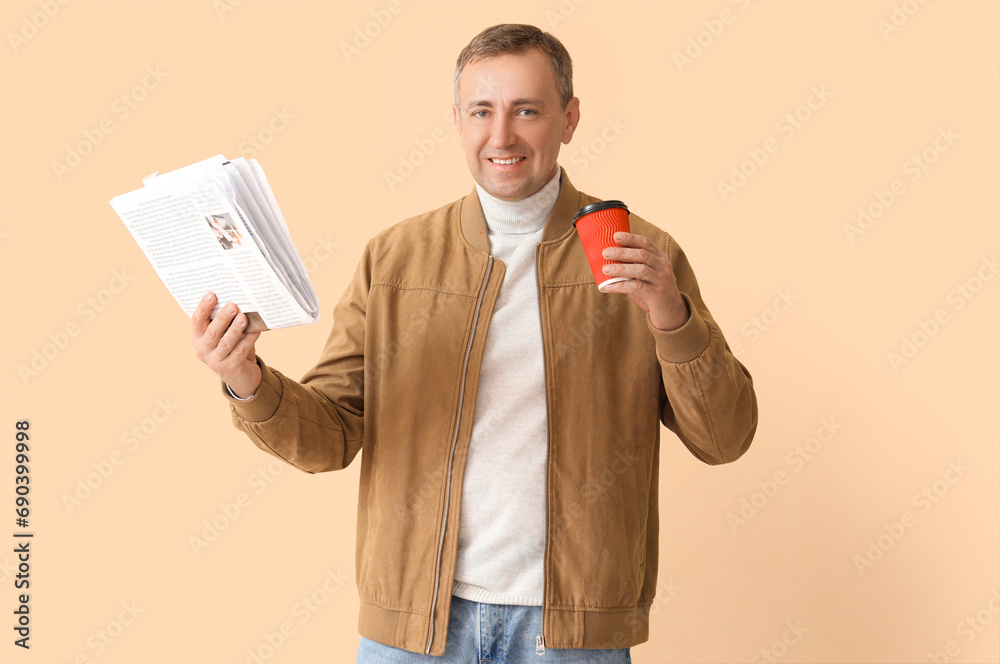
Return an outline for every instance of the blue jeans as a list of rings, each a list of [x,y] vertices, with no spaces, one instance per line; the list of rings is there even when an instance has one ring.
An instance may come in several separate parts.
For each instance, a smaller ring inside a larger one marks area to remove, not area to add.
[[[445,653],[441,657],[415,653],[389,646],[361,637],[356,664],[408,664],[415,663],[438,664],[528,664],[559,662],[567,664],[631,664],[629,649],[558,649],[545,647],[543,654],[536,654],[536,637],[542,633],[542,606],[503,605],[480,603],[453,596]]]

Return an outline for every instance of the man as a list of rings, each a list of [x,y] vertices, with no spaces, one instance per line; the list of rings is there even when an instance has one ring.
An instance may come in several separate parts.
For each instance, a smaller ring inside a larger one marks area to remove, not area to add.
[[[599,293],[571,220],[577,209],[597,200],[576,190],[556,162],[561,144],[569,143],[580,119],[579,100],[572,95],[571,60],[559,40],[531,26],[501,25],[485,30],[462,51],[456,69],[455,122],[476,188],[470,196],[382,231],[368,243],[352,282],[334,310],[332,331],[318,363],[297,383],[266,365],[253,351],[258,334],[242,334],[247,319],[230,304],[210,323],[211,293],[193,316],[193,341],[199,357],[221,377],[235,424],[260,448],[309,473],[344,468],[362,449],[357,542],[357,582],[361,599],[359,662],[539,661],[587,662],[629,662],[629,648],[648,639],[649,608],[655,597],[658,554],[657,484],[660,423],[666,424],[699,459],[712,464],[734,461],[748,448],[757,424],[756,402],[750,376],[732,354],[704,303],[685,255],[669,235],[635,215],[607,256],[618,261],[606,274],[628,278]]]

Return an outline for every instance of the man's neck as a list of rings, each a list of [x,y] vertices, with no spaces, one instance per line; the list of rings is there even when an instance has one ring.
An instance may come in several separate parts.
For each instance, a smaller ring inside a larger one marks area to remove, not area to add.
[[[554,177],[537,192],[517,201],[508,201],[497,198],[488,193],[476,182],[476,187],[490,234],[516,235],[535,233],[543,227],[559,195],[561,169],[557,168]]]

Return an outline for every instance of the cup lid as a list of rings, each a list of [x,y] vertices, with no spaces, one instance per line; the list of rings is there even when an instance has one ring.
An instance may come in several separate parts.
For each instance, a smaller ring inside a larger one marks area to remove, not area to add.
[[[616,208],[622,208],[628,211],[626,204],[619,200],[607,200],[593,203],[585,206],[576,213],[573,220],[573,224],[575,225],[578,219],[586,215],[603,209]]]

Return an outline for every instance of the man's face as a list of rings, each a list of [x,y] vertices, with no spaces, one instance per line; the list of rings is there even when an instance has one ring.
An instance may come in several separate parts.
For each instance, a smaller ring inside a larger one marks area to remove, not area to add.
[[[491,195],[507,201],[520,200],[538,191],[555,175],[560,144],[569,143],[579,120],[579,100],[574,96],[563,110],[557,87],[553,66],[547,55],[536,49],[530,49],[522,54],[508,54],[468,63],[462,72],[459,89],[459,105],[454,107],[455,121],[471,174],[477,183]]]

